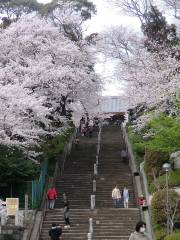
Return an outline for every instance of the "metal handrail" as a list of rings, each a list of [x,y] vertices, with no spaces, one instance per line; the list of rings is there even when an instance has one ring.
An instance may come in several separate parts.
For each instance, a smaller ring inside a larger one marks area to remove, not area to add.
[[[76,130],[75,130],[71,137],[69,141],[64,148],[62,156],[63,161],[61,167],[59,161],[57,161],[54,173],[54,182],[56,181],[58,174],[59,169],[60,171],[60,175],[62,176],[64,169],[64,167],[66,159],[68,152],[70,155],[71,147],[72,149],[72,144],[76,135]],[[46,193],[47,187],[46,187],[44,192],[43,201],[42,199],[41,210],[42,208],[41,215],[40,213],[39,211],[36,212],[36,216],[37,216],[39,212],[40,216],[40,219],[38,229],[36,236],[33,236],[33,239],[31,238],[31,234],[29,238],[29,239],[36,240],[39,240],[40,235],[42,228],[43,221],[46,214],[46,211],[48,207],[48,202],[46,198]],[[45,185],[47,185],[50,183],[48,182],[49,183]]]
[[[94,175],[95,177],[98,173],[98,170],[99,156],[101,141],[102,124],[100,123],[98,135],[97,147],[96,154],[96,162],[94,164]],[[94,210],[95,206],[95,199],[96,185],[96,181],[97,180],[93,179],[93,193],[90,197],[91,201],[91,210]],[[87,238],[88,240],[92,240],[93,238],[93,220],[91,217],[89,220],[89,232],[87,234]]]
[[[60,167],[58,163],[57,169],[61,168],[59,169],[61,169],[60,174],[61,177],[63,175],[65,162],[67,158],[67,155],[71,155],[70,154],[72,148],[73,142],[76,136],[77,130],[76,128],[75,130],[71,136],[69,141],[67,145],[65,147],[63,153],[63,159],[62,157],[63,161],[61,167]],[[57,173],[55,176],[57,177]]]

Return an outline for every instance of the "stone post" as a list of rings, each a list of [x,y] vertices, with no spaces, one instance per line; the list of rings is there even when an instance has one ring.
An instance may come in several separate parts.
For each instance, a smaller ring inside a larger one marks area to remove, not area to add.
[[[98,174],[97,165],[98,164],[94,164],[94,175],[97,175]]]
[[[96,180],[94,178],[93,183],[93,192],[96,192]]]
[[[91,195],[91,209],[93,210],[95,207],[95,195]]]

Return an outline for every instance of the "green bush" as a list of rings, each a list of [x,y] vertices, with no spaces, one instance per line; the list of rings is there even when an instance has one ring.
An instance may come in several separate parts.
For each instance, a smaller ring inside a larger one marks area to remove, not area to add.
[[[157,151],[149,149],[146,149],[144,158],[145,162],[144,168],[147,175],[149,176],[153,176],[154,173],[157,177],[159,174],[159,173],[162,169],[162,165],[166,162],[168,162],[169,158],[169,154],[167,152]]]
[[[64,148],[65,144],[68,140],[74,129],[70,128],[64,134],[60,135],[58,135],[50,139],[45,141],[45,142],[42,146],[41,152],[42,151],[44,153],[44,157],[51,161],[52,161],[56,160],[56,156],[57,158],[62,152]]]
[[[65,145],[68,141],[69,138],[74,130],[73,128],[69,128],[64,134],[60,135],[58,135],[55,137],[46,141],[42,146],[41,152],[42,150],[43,154],[43,158],[48,160],[48,175],[52,176],[54,173],[54,171],[57,159],[63,151]]]
[[[144,143],[140,142],[136,142],[138,143],[134,143],[134,148],[133,148],[136,153],[141,156],[144,156],[145,150]]]
[[[171,187],[175,187],[180,186],[180,170],[174,170],[176,171],[172,171],[169,173],[168,182],[169,186]],[[161,189],[165,187],[166,181],[166,177],[164,174],[162,177],[161,175],[158,179],[157,177],[157,181],[159,184],[159,186]],[[153,182],[152,182],[149,187],[149,191],[152,193],[156,191],[157,190]]]
[[[13,183],[21,182],[26,181],[30,181],[36,179],[39,175],[40,171],[40,167],[32,161],[25,158],[24,153],[19,149],[15,147],[9,147],[1,145],[0,146],[0,186],[5,187]]]
[[[165,237],[164,240],[180,240],[180,232],[178,233],[173,233],[170,235]]]
[[[133,153],[134,151],[135,158],[138,164],[139,164],[143,161],[145,150],[145,144],[141,136],[137,134],[135,134],[132,130],[130,126],[128,129],[128,133],[130,141],[132,145]]]
[[[166,200],[167,202],[166,194],[167,194],[166,190],[160,190],[156,192],[155,192],[153,196],[151,205],[152,219],[154,224],[166,224],[167,220],[166,209]],[[170,213],[171,214],[173,214],[174,210],[176,205],[179,200],[179,196],[175,191],[171,190],[169,190],[169,201],[170,207],[169,205]],[[178,217],[176,213],[175,219],[175,221]]]
[[[180,119],[178,118],[174,118],[167,116],[163,115],[159,116],[161,117],[155,118],[149,122],[148,126],[154,134],[154,137],[147,143],[147,147],[151,149],[160,151],[165,152],[169,152],[169,153],[177,151],[180,149]]]
[[[158,227],[154,229],[154,233],[155,233],[156,240],[164,240],[164,238],[166,235],[165,227],[164,229],[162,226],[158,225]]]

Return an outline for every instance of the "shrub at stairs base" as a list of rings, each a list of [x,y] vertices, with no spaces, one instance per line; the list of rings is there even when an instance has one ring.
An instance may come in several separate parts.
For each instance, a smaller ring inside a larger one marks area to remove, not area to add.
[[[157,225],[154,229],[155,237],[156,235],[156,240],[164,240],[164,239],[166,235],[166,229],[163,227],[159,225]]]
[[[166,190],[160,190],[156,192],[155,192],[153,196],[151,205],[152,219],[154,224],[166,225],[167,219],[167,199],[166,194],[167,194]],[[171,217],[175,212],[176,207],[179,202],[179,196],[175,191],[171,190],[169,190],[169,213]],[[177,220],[178,218],[178,212],[176,212],[174,220]]]
[[[165,237],[164,240],[180,240],[180,232],[178,233],[173,233],[170,235]]]

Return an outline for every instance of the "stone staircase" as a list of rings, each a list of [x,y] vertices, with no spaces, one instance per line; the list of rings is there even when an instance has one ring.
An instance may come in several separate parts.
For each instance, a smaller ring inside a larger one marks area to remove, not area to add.
[[[98,172],[98,176],[96,179],[97,183],[96,204],[97,208],[101,207],[112,208],[112,202],[111,193],[113,189],[117,184],[121,192],[125,186],[129,189],[130,196],[129,207],[132,208],[136,207],[132,179],[132,175],[129,168],[128,163],[124,163],[121,158],[121,151],[123,147],[123,140],[121,132],[119,128],[115,126],[112,126],[107,128],[103,128],[101,143],[101,150],[99,160]],[[123,205],[121,201],[121,206]]]
[[[92,138],[86,137],[81,137],[79,150],[73,148],[71,158],[67,160],[65,164],[64,173],[62,177],[58,176],[56,183],[56,187],[58,192],[58,199],[56,202],[55,209],[47,211],[43,222],[41,234],[39,240],[49,240],[48,231],[50,228],[52,223],[58,223],[62,226],[64,226],[62,207],[62,193],[66,192],[70,202],[70,215],[71,229],[69,230],[63,229],[62,240],[85,240],[89,231],[89,218],[93,218],[93,226],[94,232],[93,239],[98,240],[115,240],[113,239],[124,240],[129,239],[130,232],[132,232],[136,223],[139,219],[139,211],[136,207],[132,182],[132,177],[128,165],[123,163],[120,158],[120,154],[123,144],[120,133],[120,128],[112,126],[107,128],[103,128],[102,135],[102,141],[100,153],[97,181],[96,202],[96,207],[94,210],[90,210],[90,196],[92,193],[92,181],[94,178],[93,172],[95,160],[97,143],[97,133],[94,133]],[[112,206],[112,201],[111,196],[112,188],[117,184],[121,191],[125,185],[130,191],[130,198],[129,209],[120,208],[115,210]]]
[[[120,156],[121,151],[124,146],[122,135],[119,127],[115,126],[111,126],[109,127],[104,127],[102,132],[101,149],[99,158],[98,175],[96,178],[97,183],[96,200],[96,207],[95,214],[93,220],[94,231],[93,240],[124,240],[129,239],[129,234],[133,231],[137,221],[140,219],[139,209],[136,206],[135,201],[136,203],[132,180],[132,175],[129,168],[128,163],[123,162]],[[130,195],[129,205],[129,209],[123,209],[123,201],[121,201],[120,208],[115,210],[112,206],[112,200],[111,196],[112,190],[115,186],[117,184],[121,192],[125,186],[129,189]]]

